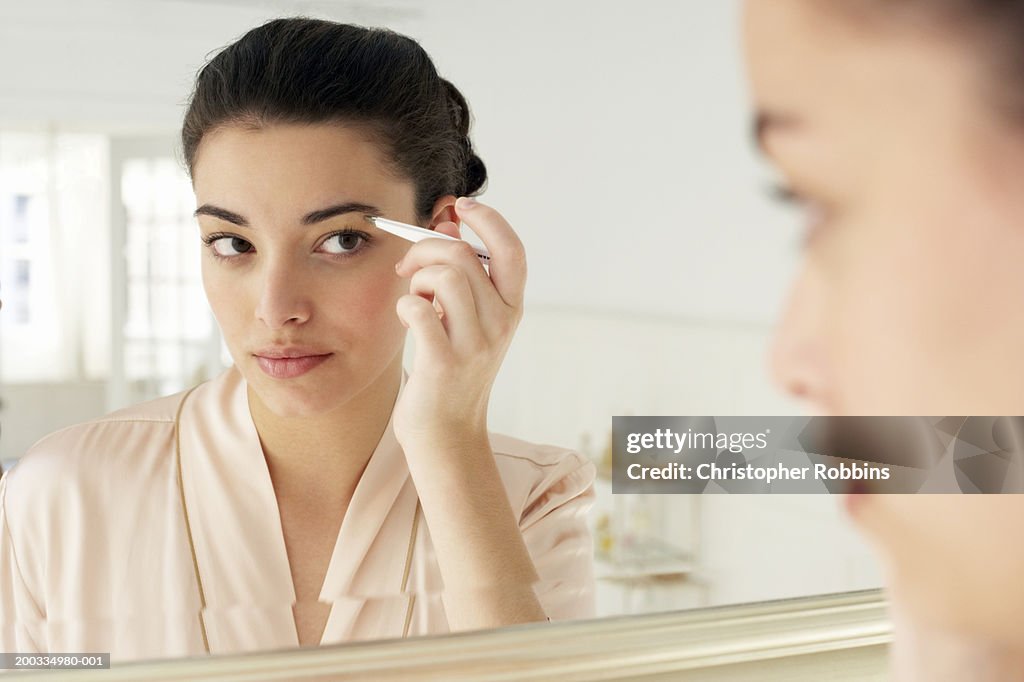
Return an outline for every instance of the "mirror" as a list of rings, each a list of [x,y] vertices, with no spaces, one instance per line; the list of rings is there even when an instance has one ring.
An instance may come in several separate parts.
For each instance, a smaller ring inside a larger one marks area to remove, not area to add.
[[[594,462],[596,498],[587,521],[594,542],[597,622],[577,625],[590,631],[632,623],[622,617],[666,611],[682,619],[718,618],[727,604],[753,612],[761,602],[868,590],[882,585],[880,566],[829,496],[726,496],[612,495],[608,466],[612,415],[789,415],[801,409],[770,386],[766,364],[769,336],[797,260],[795,218],[761,191],[771,178],[750,146],[737,2],[522,2],[479,6],[466,0],[363,2],[154,0],[142,8],[129,0],[47,0],[0,6],[0,55],[21,67],[0,73],[0,296],[0,386],[2,429],[0,457],[6,470],[43,435],[148,400],[177,393],[219,375],[232,361],[202,290],[193,211],[197,204],[177,150],[183,108],[196,72],[209,55],[269,18],[302,13],[345,22],[388,27],[417,39],[468,100],[474,116],[473,141],[490,172],[484,200],[504,213],[526,244],[530,271],[525,314],[491,392],[489,430],[573,449]],[[560,624],[523,629],[523,636],[554,637]],[[191,571],[188,543],[180,542],[179,564]]]

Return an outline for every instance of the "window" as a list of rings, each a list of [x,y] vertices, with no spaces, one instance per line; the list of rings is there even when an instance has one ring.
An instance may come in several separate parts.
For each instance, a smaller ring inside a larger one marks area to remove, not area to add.
[[[109,232],[107,228],[107,144],[104,136],[79,134],[0,132],[0,295],[5,300],[0,317],[0,376],[6,384],[74,380],[103,377],[108,363],[108,352],[104,342],[109,322]]]
[[[200,268],[201,244],[197,225],[192,215],[195,203],[189,180],[174,157],[126,158],[121,175],[121,195],[125,210],[124,270],[126,295],[123,330],[124,376],[134,400],[177,392],[207,378],[212,343],[220,339],[202,288]]]

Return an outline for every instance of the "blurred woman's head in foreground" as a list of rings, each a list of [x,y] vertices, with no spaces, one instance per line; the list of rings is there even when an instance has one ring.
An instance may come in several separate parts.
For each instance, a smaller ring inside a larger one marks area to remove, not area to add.
[[[748,0],[745,15],[745,42],[760,148],[782,174],[782,194],[806,209],[804,259],[773,346],[774,375],[784,388],[826,414],[1024,415],[1024,120],[1024,0]],[[1024,496],[877,495],[853,499],[852,515],[884,552],[892,592],[916,615],[951,629],[967,630],[1024,646],[1024,541]]]

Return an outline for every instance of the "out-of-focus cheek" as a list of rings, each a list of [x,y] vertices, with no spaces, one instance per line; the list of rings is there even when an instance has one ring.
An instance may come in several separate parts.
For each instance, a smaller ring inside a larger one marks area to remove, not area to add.
[[[847,292],[839,292],[829,324],[829,336],[835,364],[835,395],[842,414],[865,415],[902,414],[898,406],[912,403],[904,379],[907,375],[907,365],[897,361],[903,340],[900,336],[904,331],[892,318],[883,302],[864,291],[851,297]]]
[[[869,415],[899,415],[932,414],[927,409],[936,389],[926,384],[935,371],[927,365],[935,360],[932,350],[938,341],[929,333],[927,320],[935,306],[936,291],[929,285],[927,273],[921,273],[920,242],[907,220],[900,219],[892,204],[874,198],[868,206],[862,207],[829,236],[826,250],[822,254],[823,269],[827,274],[830,291],[824,326],[835,373],[833,378],[835,397],[844,414]]]
[[[966,183],[943,178],[932,172],[917,182],[889,183],[859,206],[856,218],[837,232],[827,262],[836,297],[830,313],[836,342],[836,367],[843,375],[835,382],[849,411],[861,414],[947,415],[966,414],[1019,414],[1021,401],[1004,400],[1008,389],[1023,395],[1014,383],[1004,379],[1021,366],[1014,351],[1024,339],[1024,315],[1018,315],[1022,277],[1016,250],[1009,247],[1017,224],[979,211],[974,203],[956,197],[969,191]]]

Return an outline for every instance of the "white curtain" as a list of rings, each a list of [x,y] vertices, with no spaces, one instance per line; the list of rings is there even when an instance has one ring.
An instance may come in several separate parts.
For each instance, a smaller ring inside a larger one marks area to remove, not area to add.
[[[95,135],[48,132],[0,132],[0,293],[5,303],[0,315],[0,376],[6,384],[80,380],[104,377],[108,365],[109,299],[108,228],[106,190],[107,159],[105,137]]]

